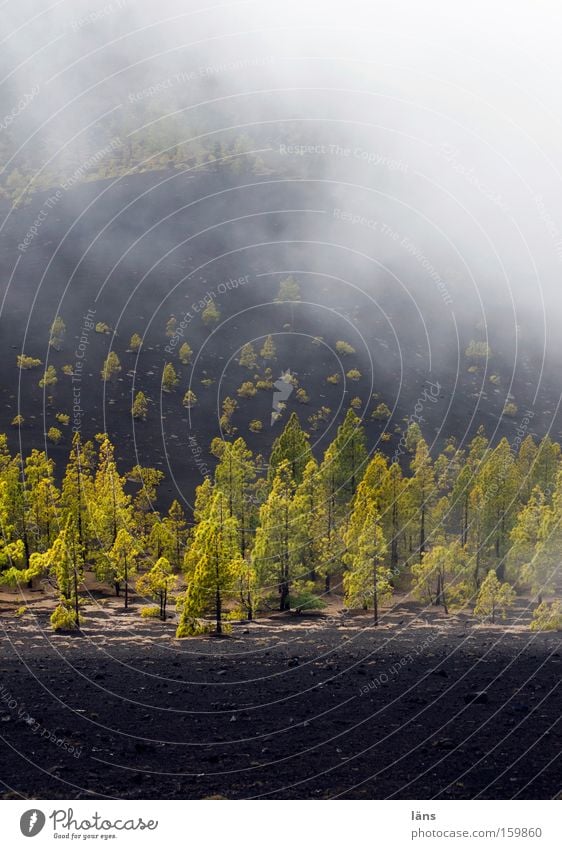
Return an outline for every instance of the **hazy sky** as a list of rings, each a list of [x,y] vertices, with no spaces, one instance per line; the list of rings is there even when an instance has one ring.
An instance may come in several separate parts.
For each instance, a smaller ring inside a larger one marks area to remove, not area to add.
[[[558,41],[562,14],[555,3],[517,2],[350,2],[294,0],[287,2],[136,2],[109,0],[105,3],[35,0],[26,3],[9,0],[2,6],[3,44],[0,118],[10,123],[16,161],[30,150],[47,160],[67,155],[87,128],[90,136],[140,96],[158,127],[167,127],[171,95],[181,103],[180,119],[194,126],[204,118],[220,136],[233,120],[265,136],[276,121],[316,147],[303,156],[322,164],[325,180],[367,186],[376,193],[368,199],[361,190],[346,195],[347,212],[384,222],[398,237],[394,239],[387,233],[368,234],[380,260],[397,268],[413,261],[401,241],[407,236],[429,264],[443,277],[480,293],[490,317],[497,307],[507,323],[523,323],[529,315],[562,316],[562,213],[560,185],[562,140],[560,108],[561,58]],[[342,222],[342,240],[358,237]]]

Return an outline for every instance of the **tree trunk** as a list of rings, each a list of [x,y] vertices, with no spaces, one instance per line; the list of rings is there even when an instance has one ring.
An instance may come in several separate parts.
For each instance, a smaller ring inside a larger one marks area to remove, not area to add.
[[[283,580],[280,585],[279,589],[280,597],[280,611],[290,610],[289,595],[289,585],[287,580]]]
[[[425,507],[422,506],[421,510],[420,525],[420,539],[419,554],[420,564],[423,560],[423,556],[425,552]]]
[[[326,594],[330,594],[331,592],[331,577],[328,573],[325,577],[325,590]]]
[[[126,610],[128,607],[128,565],[127,558],[125,558],[124,563],[125,567],[124,572],[125,593],[125,597],[124,606]]]
[[[76,627],[80,628],[79,608],[78,587],[78,583],[76,569],[74,569],[74,586],[75,604]]]
[[[374,623],[375,627],[378,626],[378,592],[377,581],[378,577],[377,572],[377,560],[375,557],[373,564],[373,578],[374,600]]]
[[[115,580],[114,585],[116,597],[119,597],[120,595],[120,582]]]
[[[391,568],[394,576],[398,571],[398,517],[397,512],[398,512],[396,503],[394,501],[392,515],[392,530],[391,553]]]
[[[436,595],[434,605],[439,606],[442,602],[442,581],[441,576],[439,573],[437,577],[437,582]]]
[[[215,602],[216,622],[216,633],[220,635],[222,632],[222,603],[220,589],[217,585],[216,590]]]

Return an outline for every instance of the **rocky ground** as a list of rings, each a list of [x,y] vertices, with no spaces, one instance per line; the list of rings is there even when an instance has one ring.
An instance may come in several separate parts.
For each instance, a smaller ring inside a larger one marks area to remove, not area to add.
[[[235,624],[231,637],[174,640],[175,623],[141,620],[138,605],[125,614],[117,600],[91,598],[81,635],[54,635],[48,628],[49,599],[35,591],[28,598],[28,612],[18,619],[13,613],[22,600],[9,593],[0,598],[3,633],[0,669],[1,777],[4,797],[65,798],[222,798],[552,798],[559,794],[561,635],[530,633],[528,609],[521,602],[510,621],[499,626],[479,626],[463,615],[445,617],[402,598],[375,632],[368,615],[343,615],[337,600],[321,614]]]

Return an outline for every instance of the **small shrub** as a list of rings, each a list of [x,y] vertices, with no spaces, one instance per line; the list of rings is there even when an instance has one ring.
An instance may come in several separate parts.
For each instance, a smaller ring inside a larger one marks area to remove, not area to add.
[[[562,610],[560,602],[557,600],[549,604],[545,601],[541,602],[538,607],[534,610],[532,621],[530,624],[530,630],[535,631],[545,631],[562,630]]]
[[[172,315],[168,320],[166,324],[166,335],[169,339],[175,336],[177,325],[177,319]]]
[[[12,420],[11,422],[11,426],[16,427],[21,427],[23,424],[25,420],[24,418],[21,414],[17,414]]]
[[[475,360],[477,361],[487,359],[492,355],[491,347],[485,342],[481,341],[471,340],[465,351],[465,356],[469,359]]]
[[[355,354],[355,349],[348,343],[344,341],[337,341],[335,347],[337,353],[344,356],[349,355]]]
[[[250,422],[249,427],[250,431],[257,433],[261,432],[263,429],[263,423],[259,420],[255,419]]]
[[[71,364],[67,364],[62,366],[62,372],[67,376],[72,376],[73,374],[73,367]]]
[[[141,390],[136,395],[134,399],[131,411],[132,417],[137,420],[146,420],[148,413],[148,402],[145,395]]]
[[[101,373],[102,380],[105,382],[110,380],[121,371],[121,367],[119,359],[117,355],[114,351],[111,351],[105,361]]]
[[[56,368],[50,364],[47,368],[43,376],[39,382],[39,387],[42,388],[55,385],[57,382],[57,377]]]
[[[152,605],[147,606],[143,606],[140,610],[140,614],[142,618],[159,618],[160,614],[159,606]]]
[[[57,413],[55,416],[56,420],[61,424],[65,426],[69,424],[70,420],[70,416],[68,414],[62,413]]]
[[[181,617],[176,632],[176,638],[179,639],[211,633],[213,630],[211,623],[192,618]]]
[[[63,320],[61,316],[57,316],[52,324],[50,334],[49,345],[56,350],[61,350],[66,328]]]
[[[505,404],[503,411],[503,415],[509,417],[514,417],[517,415],[518,409],[517,405],[513,402],[509,402]]]
[[[303,388],[299,388],[296,393],[296,399],[298,403],[307,404],[310,399],[305,389]]]
[[[361,379],[361,372],[357,369],[353,369],[349,370],[346,375],[347,379],[355,382]]]
[[[75,610],[66,606],[61,603],[57,607],[50,618],[51,625],[55,631],[64,630],[73,630],[76,626],[76,617]]]
[[[205,325],[208,326],[215,324],[220,320],[220,312],[215,303],[212,299],[205,308],[201,314],[202,315],[202,319]]]
[[[54,427],[50,427],[47,433],[47,439],[54,444],[58,444],[62,439],[63,435],[59,428]]]
[[[371,415],[372,419],[381,421],[386,420],[391,417],[391,412],[388,406],[384,403],[380,403],[373,411]]]
[[[169,392],[175,388],[179,382],[174,366],[170,363],[166,363],[163,370],[162,377],[162,387],[164,391]]]
[[[104,322],[98,322],[95,326],[95,332],[101,334],[109,334],[111,333],[111,329],[109,325],[108,325]]]
[[[129,345],[129,350],[134,353],[138,352],[142,344],[142,338],[138,333],[133,333],[130,340]]]
[[[187,342],[185,342],[180,346],[178,354],[180,361],[183,365],[188,365],[191,363],[193,352],[191,348]]]
[[[245,398],[249,398],[255,396],[257,392],[257,390],[253,382],[249,381],[244,381],[237,391],[237,394],[241,397]]]
[[[188,409],[190,409],[197,404],[197,396],[192,390],[188,390],[185,394],[183,400],[183,406]]]
[[[326,378],[327,382],[331,384],[336,385],[340,383],[341,379],[341,374],[339,373],[334,373]]]
[[[17,356],[17,366],[22,370],[28,370],[33,369],[38,367],[42,364],[41,360],[23,354]]]

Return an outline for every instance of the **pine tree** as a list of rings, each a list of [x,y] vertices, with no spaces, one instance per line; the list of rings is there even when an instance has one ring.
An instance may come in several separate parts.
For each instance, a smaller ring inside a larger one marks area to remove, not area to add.
[[[187,342],[185,342],[180,346],[178,353],[180,361],[184,365],[189,365],[192,360],[193,352],[191,348]]]
[[[50,333],[49,345],[58,351],[61,350],[66,329],[65,324],[61,316],[57,316],[53,322]]]
[[[162,377],[162,387],[165,392],[170,392],[177,386],[179,382],[174,366],[170,363],[166,363],[163,370]]]
[[[186,409],[190,409],[197,404],[197,397],[195,393],[190,389],[186,391],[183,400],[183,405]]]
[[[297,301],[301,301],[301,294],[299,285],[295,279],[291,276],[281,280],[277,296],[276,295],[275,302],[279,303]]]
[[[97,466],[93,487],[93,497],[90,503],[89,515],[91,520],[93,537],[97,548],[96,556],[98,577],[103,580],[107,567],[107,552],[113,548],[119,529],[126,529],[132,525],[131,500],[124,490],[124,480],[118,472],[114,457],[114,447],[105,433],[97,436],[100,443]],[[120,580],[114,580],[116,596],[120,595]]]
[[[292,509],[295,487],[289,460],[283,460],[279,465],[266,502],[261,506],[259,516],[259,525],[256,531],[254,551],[254,558],[261,585],[276,583],[279,596],[279,607],[281,611],[289,610],[291,605],[290,598],[291,585],[295,575],[295,562],[298,562],[298,549],[292,524]]]
[[[562,470],[557,474],[555,490],[550,504],[546,503],[544,496],[539,496],[536,488],[533,492],[530,502],[520,513],[516,524],[512,532],[512,539],[514,543],[514,556],[526,561],[521,565],[521,580],[530,587],[532,595],[541,604],[544,595],[553,594],[555,587],[555,579],[560,567],[560,552],[562,548]],[[533,551],[532,542],[536,540]],[[528,556],[532,551],[532,557]]]
[[[351,607],[360,606],[366,609],[372,602],[375,627],[379,624],[379,605],[392,594],[390,581],[391,573],[389,568],[382,562],[387,552],[387,545],[383,534],[379,512],[374,502],[361,493],[361,497],[356,500],[350,524],[350,531],[345,537],[347,549],[343,559],[349,568],[344,575],[344,584],[346,604]]]
[[[355,494],[364,473],[367,460],[367,454],[364,429],[362,423],[351,407],[347,413],[343,422],[338,429],[336,437],[329,449],[333,469],[336,499],[339,504],[347,504]]]
[[[327,541],[325,535],[327,528],[326,505],[319,466],[315,460],[311,459],[306,465],[301,482],[296,489],[292,505],[292,512],[295,517],[294,530],[296,549],[296,555],[300,564],[300,572],[303,576],[307,575],[310,581],[315,581],[317,569],[322,575],[325,562],[333,553],[328,551]]]
[[[545,497],[540,487],[536,486],[533,490],[528,501],[518,514],[510,535],[511,546],[508,555],[508,564],[516,581],[526,583],[526,578],[530,578],[532,569],[531,565],[535,557],[535,553],[542,538],[549,511]]]
[[[257,357],[253,346],[250,341],[242,346],[238,362],[239,366],[252,370],[256,369],[257,361]]]
[[[113,379],[121,370],[121,365],[118,356],[114,351],[111,350],[104,362],[101,372],[102,381],[106,382]]]
[[[79,590],[83,580],[83,570],[84,564],[83,551],[76,526],[69,515],[64,527],[55,539],[51,548],[44,554],[35,554],[29,566],[37,571],[47,569],[56,581],[59,593],[59,604],[50,619],[54,629],[73,627],[80,627],[79,596]]]
[[[166,324],[166,337],[171,338],[175,335],[177,326],[177,319],[172,314],[168,320]]]
[[[187,538],[187,525],[184,511],[178,501],[174,499],[162,524],[166,527],[171,537],[172,543],[172,550],[169,558],[176,569],[180,570]]]
[[[63,480],[61,495],[61,504],[66,516],[71,515],[77,530],[80,544],[87,556],[90,545],[91,531],[91,524],[90,509],[94,499],[93,475],[94,461],[94,450],[91,442],[86,442],[83,446],[79,432],[74,432],[72,445]]]
[[[515,592],[508,582],[501,583],[498,578],[495,570],[491,569],[482,584],[478,595],[474,611],[475,616],[485,619],[491,618],[492,623],[494,623],[496,615],[500,614],[502,619],[505,619],[508,608],[512,606],[515,599]]]
[[[427,539],[431,531],[429,519],[431,507],[434,503],[437,492],[432,461],[427,444],[421,437],[416,444],[415,456],[411,463],[412,476],[409,487],[409,494],[418,530],[418,542],[416,550],[421,564],[426,550]]]
[[[485,535],[485,495],[480,485],[476,483],[470,491],[468,502],[467,513],[471,518],[466,530],[466,547],[473,565],[473,582],[475,589],[479,588],[482,565],[488,561],[488,547]]]
[[[257,572],[251,557],[248,558],[241,558],[236,561],[235,580],[235,585],[239,600],[242,606],[245,610],[248,621],[254,620],[258,604],[260,591]]]
[[[552,441],[548,435],[541,440],[533,468],[532,485],[540,487],[544,493],[550,496],[555,489],[557,476],[560,465],[561,448],[559,444]]]
[[[483,460],[477,479],[484,494],[484,512],[483,517],[486,538],[492,543],[495,559],[495,567],[499,578],[503,581],[510,532],[514,521],[516,502],[516,495],[519,489],[518,471],[510,445],[504,437],[498,444]]]
[[[141,551],[137,546],[133,537],[125,528],[121,528],[117,533],[114,543],[107,553],[108,570],[106,574],[106,579],[108,579],[116,585],[124,584],[124,606],[127,610],[129,602],[129,580],[134,574],[136,570],[136,558],[140,555]]]
[[[38,384],[40,388],[45,388],[56,385],[57,381],[58,381],[56,369],[53,365],[49,365],[46,369],[43,375]]]
[[[128,477],[132,481],[140,485],[135,495],[132,503],[135,523],[141,536],[146,534],[150,522],[150,518],[154,513],[154,507],[157,497],[157,491],[164,478],[164,472],[150,467],[144,467],[137,464],[130,472]]]
[[[404,479],[400,466],[397,462],[393,462],[386,472],[381,488],[381,518],[384,536],[388,542],[390,551],[390,567],[392,576],[396,576],[400,570],[401,554],[405,532],[405,521],[407,514],[405,503],[407,499],[407,483]]]
[[[238,539],[239,531],[236,518],[228,514],[227,500],[222,492],[216,490],[207,506],[205,517],[200,520],[195,529],[191,543],[186,555],[186,566],[189,579],[177,632],[179,638],[193,633],[195,619],[213,608],[216,633],[220,635],[223,631],[222,619],[224,602],[230,597],[234,590],[236,576],[240,568],[239,543]]]
[[[25,485],[26,520],[29,544],[34,550],[45,551],[51,544],[54,531],[56,531],[60,494],[54,479],[54,463],[45,453],[33,449],[30,455],[26,460],[24,473]]]
[[[229,516],[234,516],[237,520],[240,533],[240,553],[245,556],[248,539],[247,539],[251,510],[251,501],[249,497],[249,492],[256,475],[256,471],[252,453],[247,447],[245,441],[240,437],[232,443],[225,441],[221,453],[220,461],[215,470],[215,487],[225,495]]]
[[[146,420],[148,412],[148,403],[145,395],[141,390],[135,396],[131,412],[133,418],[139,420]]]
[[[159,617],[162,621],[166,621],[166,610],[169,597],[177,582],[177,578],[172,572],[172,568],[169,560],[165,557],[160,557],[151,569],[137,580],[136,587],[137,594],[154,598],[159,604]]]
[[[276,355],[276,347],[272,336],[268,335],[265,340],[263,345],[260,351],[260,356],[266,361],[271,361],[275,359]]]
[[[207,305],[201,313],[204,324],[208,326],[218,323],[220,319],[220,312],[214,300],[210,300]]]
[[[272,447],[267,480],[272,481],[277,473],[279,467],[285,460],[289,463],[291,474],[295,483],[300,483],[306,466],[312,457],[308,434],[303,431],[297,415],[293,411],[282,433],[275,440]]]
[[[468,541],[469,528],[471,523],[470,505],[471,501],[471,490],[475,483],[477,473],[488,449],[488,441],[480,427],[475,438],[471,441],[466,461],[461,464],[453,485],[452,496],[452,519],[456,518],[459,526],[459,533],[461,545],[465,546]]]
[[[449,613],[449,605],[462,606],[470,595],[470,587],[467,577],[467,553],[457,540],[448,545],[437,545],[425,552],[421,561],[412,565],[412,576],[414,580],[414,590],[418,596],[432,603],[443,606],[445,613]]]
[[[140,350],[143,341],[141,336],[137,333],[133,333],[130,340],[129,345],[129,350],[134,353],[138,352]]]

